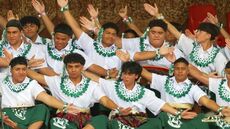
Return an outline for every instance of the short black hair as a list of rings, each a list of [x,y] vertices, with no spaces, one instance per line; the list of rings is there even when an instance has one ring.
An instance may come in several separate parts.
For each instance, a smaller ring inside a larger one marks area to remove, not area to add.
[[[218,36],[220,29],[215,25],[211,23],[207,22],[204,22],[200,23],[197,29],[198,30],[204,31],[210,34],[211,34],[211,36],[210,40],[214,40],[216,36]]]
[[[125,73],[135,74],[138,75],[138,79],[140,77],[142,70],[142,69],[141,65],[136,62],[132,61],[127,61],[129,62],[126,62],[123,64],[121,69],[123,70],[120,72]]]
[[[102,28],[105,30],[109,28],[114,29],[116,32],[117,35],[119,32],[119,28],[115,23],[111,22],[108,22],[104,24],[103,23]]]
[[[17,20],[11,20],[7,22],[6,27],[6,28],[11,27],[16,27],[21,31],[23,29],[21,23]]]
[[[77,53],[72,53],[68,54],[65,56],[63,61],[66,66],[67,66],[68,63],[81,63],[79,64],[84,65],[85,64],[85,60],[83,56]]]
[[[225,70],[226,69],[230,68],[230,62],[229,60],[225,66]]]
[[[183,63],[187,65],[189,65],[189,63],[185,58],[181,57],[179,58],[174,62],[174,66],[178,63]]]
[[[27,68],[28,62],[27,64],[27,59],[26,58],[22,56],[18,56],[18,57],[13,58],[10,62],[9,66],[12,68],[17,65],[25,65]]]
[[[34,24],[38,26],[38,30],[40,27],[40,22],[38,18],[34,16],[25,16],[21,18],[20,21],[21,25],[24,26],[27,24]]]
[[[137,33],[132,29],[128,29],[124,31],[125,35],[127,33],[132,33],[135,37],[139,37]]]
[[[148,27],[149,25],[150,29],[153,27],[160,27],[165,31],[167,31],[168,27],[166,23],[162,20],[158,19],[154,20],[152,20],[150,21]]]
[[[73,33],[73,32],[70,26],[65,23],[59,23],[61,24],[57,24],[54,29],[54,33],[62,33],[67,35],[71,37],[72,37]]]

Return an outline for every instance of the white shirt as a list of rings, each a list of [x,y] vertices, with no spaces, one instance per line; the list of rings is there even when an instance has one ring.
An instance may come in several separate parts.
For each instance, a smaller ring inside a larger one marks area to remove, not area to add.
[[[45,59],[45,55],[42,51],[41,47],[39,45],[33,44],[31,42],[30,46],[31,44],[31,48],[30,48],[28,53],[25,55],[26,59],[31,59],[34,55],[34,59]],[[8,44],[4,44],[3,47],[4,48],[15,57],[22,56],[21,52],[22,54],[27,48],[28,44],[22,43],[16,51],[12,46],[11,48],[11,45],[7,43]],[[8,68],[0,68],[0,73],[6,73],[8,72],[9,74]],[[35,69],[47,67],[46,62],[45,62],[42,64],[43,65],[36,68]]]
[[[12,82],[12,78],[13,77],[9,76],[9,80],[12,85],[10,86],[15,87],[19,87],[20,85],[21,84],[25,83],[29,83],[27,87],[23,90],[19,92],[15,92],[11,90],[9,86],[4,83],[5,81],[4,82],[5,77],[1,80],[0,85],[1,85],[2,99],[2,108],[19,107],[27,107],[34,106],[35,104],[35,100],[40,93],[46,91],[36,82],[38,81],[34,80],[30,81],[30,79],[26,77],[24,81],[23,82],[19,84],[15,84]]]
[[[126,108],[131,107],[139,112],[146,112],[146,108],[147,108],[153,113],[156,115],[158,114],[165,103],[164,101],[160,99],[155,96],[154,92],[151,91],[145,88],[144,89],[144,93],[143,97],[139,99],[136,101],[132,102],[128,102],[120,98],[117,93],[115,86],[115,81],[111,80],[107,80],[100,78],[99,80],[99,84],[103,89],[106,95],[111,99],[117,104],[121,107]],[[131,90],[126,89],[124,85],[122,85],[125,89],[125,93],[130,94],[137,92],[138,86],[139,85],[135,84],[134,88]]]
[[[105,69],[110,69],[115,68],[120,69],[121,67],[121,63],[122,63],[120,59],[115,55],[110,57],[105,57],[101,55],[98,54],[95,48],[94,44],[94,40],[85,33],[83,32],[80,37],[76,43],[77,44],[82,48],[88,57],[92,59],[94,63],[104,68]],[[102,47],[103,50],[112,51],[117,49],[115,45],[113,45],[109,47],[105,48],[100,44],[97,44]]]
[[[197,65],[190,59],[190,56],[194,47],[193,43],[195,42],[191,39],[187,37],[183,34],[182,34],[179,39],[178,43],[178,47],[181,51],[182,50],[186,57],[189,61],[191,63],[195,66],[200,70],[203,72],[208,73],[217,71],[219,76],[220,75],[223,76],[224,74],[224,72],[223,71],[227,62],[227,61],[224,55],[219,51],[216,56],[213,62],[211,63],[206,67],[201,67]],[[198,49],[198,58],[205,59],[208,57],[214,48],[213,46],[208,49],[209,50],[204,51],[200,44],[197,44],[199,48]]]
[[[58,74],[62,74],[64,66],[64,64],[63,60],[57,60],[51,57],[48,49],[48,46],[50,43],[46,45],[45,56],[47,58],[45,58],[48,65],[50,67]],[[61,50],[60,51],[56,49],[53,45],[51,46],[53,50],[54,53],[59,56],[65,55],[70,53],[71,49],[73,49],[72,42],[71,44],[72,40],[69,40],[67,46]],[[93,63],[91,59],[83,52],[82,51],[75,48],[73,51],[73,53],[77,53],[84,57],[85,61],[84,69],[88,69]]]
[[[164,76],[152,73],[152,81],[150,87],[157,90],[161,93],[161,99],[169,103],[183,103],[194,104],[194,101],[199,102],[199,100],[201,97],[207,95],[196,85],[192,85],[190,90],[189,91],[186,95],[179,98],[176,97],[168,93],[165,88],[166,78],[167,80],[168,76]],[[175,77],[170,78],[173,80],[173,88],[178,91],[179,91],[185,87],[187,85],[191,84],[191,81],[187,79],[183,82],[179,83],[176,82]]]
[[[227,80],[225,81],[224,82],[221,86],[220,88],[220,86],[222,79],[214,78],[209,78],[209,90],[213,92],[216,96],[216,102],[218,105],[225,106],[230,106],[230,100],[229,102],[221,98],[223,97],[220,96],[224,95],[222,96],[226,95],[229,100],[230,90],[229,86],[228,88]],[[221,88],[222,86],[223,90],[222,92]],[[226,92],[226,94],[223,93]]]
[[[128,51],[135,52],[141,52],[140,45],[141,47],[140,38],[131,38],[127,39],[123,38],[122,41],[122,48]],[[141,61],[139,62],[143,65],[151,65],[163,67],[170,68],[170,67],[172,63],[169,61],[164,57],[163,58],[159,60],[154,60]],[[142,51],[154,51],[158,49],[159,48],[155,48],[149,43],[149,39],[148,38],[144,40],[143,44],[145,47],[146,48]],[[179,57],[184,57],[184,54],[176,47],[174,47],[174,52],[173,52],[176,57],[176,59],[181,58]],[[168,42],[164,42],[163,44],[165,44],[162,46],[169,46]],[[131,56],[132,58],[132,55]]]
[[[57,76],[49,77],[51,76],[45,76],[45,80],[50,89],[51,92],[53,96],[62,101],[68,103],[72,103],[76,106],[82,108],[89,108],[93,106],[94,104],[95,103],[100,101],[101,97],[105,96],[104,92],[101,89],[96,82],[90,80],[87,90],[81,95],[78,97],[72,97],[65,94],[61,88],[61,77]],[[84,80],[86,79],[88,79],[83,77],[81,81],[81,82],[76,85],[75,86],[69,78],[65,84],[66,86],[66,89],[69,89],[69,91],[79,91],[84,87],[83,84]]]

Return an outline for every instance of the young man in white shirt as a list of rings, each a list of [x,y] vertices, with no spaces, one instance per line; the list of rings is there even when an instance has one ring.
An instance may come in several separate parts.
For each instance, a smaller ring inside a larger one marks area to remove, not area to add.
[[[78,113],[79,111],[77,108],[71,105],[68,105],[47,94],[43,88],[34,80],[27,78],[27,60],[23,57],[16,57],[11,60],[10,65],[10,69],[11,75],[7,75],[5,76],[1,75],[1,82],[0,80],[2,99],[2,104],[1,106],[3,114],[4,128],[25,129],[23,128],[35,129],[39,129],[43,127],[47,128],[49,119],[49,110],[45,105],[41,104],[35,105],[35,100],[40,101],[50,106],[58,109],[62,112],[63,111],[71,113]]]

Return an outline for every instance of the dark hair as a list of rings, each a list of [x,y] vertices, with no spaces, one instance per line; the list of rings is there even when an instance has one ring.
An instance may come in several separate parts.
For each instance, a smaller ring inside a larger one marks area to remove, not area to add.
[[[178,63],[183,63],[187,65],[189,65],[189,63],[185,58],[181,57],[179,58],[174,62],[174,66]]]
[[[217,35],[218,37],[219,32],[219,28],[215,25],[211,23],[207,22],[203,22],[201,23],[200,23],[197,29],[198,30],[204,31],[210,34],[211,34],[211,36],[210,40],[214,40]]]
[[[230,62],[229,60],[225,66],[225,70],[226,69],[230,68]]]
[[[142,69],[141,65],[136,62],[130,61],[128,62],[126,62],[123,64],[121,70],[122,68],[122,73],[129,73],[138,75],[138,79],[140,77],[142,70]]]
[[[38,26],[39,29],[40,27],[40,22],[38,18],[34,16],[24,16],[24,17],[20,19],[20,22],[22,26],[25,26],[27,24],[34,24]]]
[[[128,29],[124,31],[125,35],[127,33],[132,33],[135,37],[139,37],[137,33],[132,29]]]
[[[71,53],[65,56],[63,61],[66,66],[67,66],[68,63],[81,63],[79,64],[84,65],[85,64],[85,60],[83,56],[77,53]]]
[[[54,29],[54,33],[62,33],[67,35],[71,37],[72,37],[73,33],[73,32],[70,26],[65,23],[61,23],[57,25],[56,25]]]
[[[153,27],[160,27],[165,31],[166,31],[168,27],[166,23],[162,20],[158,19],[154,20],[152,20],[150,21],[148,27],[149,25],[150,29]]]
[[[183,32],[184,30],[183,26],[180,24],[176,22],[170,22],[178,31]]]
[[[27,59],[24,57],[22,56],[18,56],[20,57],[16,57],[11,60],[9,66],[12,68],[17,65],[23,65],[27,66],[28,64],[27,63]]]
[[[6,27],[6,28],[11,27],[17,27],[21,32],[22,28],[21,23],[17,20],[11,20],[7,22]]]
[[[116,32],[117,35],[119,33],[119,29],[117,25],[115,23],[111,22],[108,22],[104,24],[103,23],[102,28],[105,30],[109,28],[114,29]]]

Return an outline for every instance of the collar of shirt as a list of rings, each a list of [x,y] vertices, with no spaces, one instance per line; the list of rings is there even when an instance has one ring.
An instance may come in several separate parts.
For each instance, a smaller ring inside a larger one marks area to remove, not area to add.
[[[187,78],[185,81],[177,83],[176,79],[174,78],[176,77],[172,77],[172,79],[174,83],[174,84],[179,85],[183,85],[187,84],[187,85],[191,83],[191,81]]]
[[[30,81],[31,80],[27,77],[25,77],[25,80],[24,78],[23,82],[15,84],[15,85],[19,85],[25,83],[29,83]],[[12,80],[12,76],[10,76],[9,79],[12,83],[13,84],[14,84]]]
[[[201,45],[199,43],[200,49],[199,47],[200,51],[200,52],[205,53],[209,53],[207,54],[211,53],[213,48],[214,48],[213,45],[211,47],[204,51]]]
[[[83,75],[81,81],[77,84],[75,85],[69,78],[68,76],[68,82],[67,80],[66,85],[70,86],[74,88],[76,88],[81,85],[83,84],[85,77]]]
[[[18,50],[16,50],[8,43],[5,47],[6,49],[12,52],[12,51],[18,51],[18,52],[23,50],[24,48],[24,43],[22,41],[21,45],[16,49]]]

